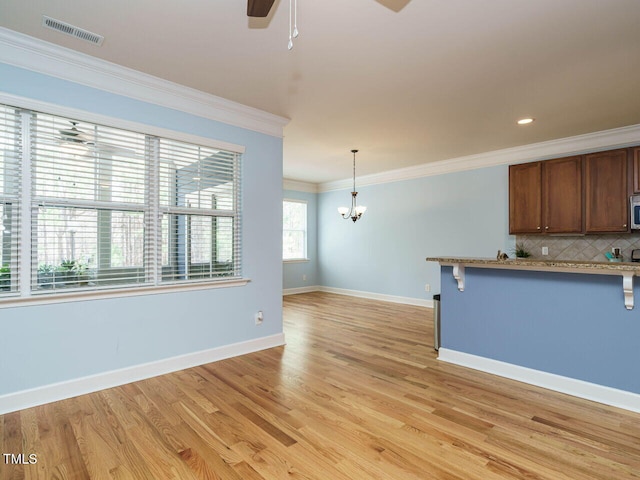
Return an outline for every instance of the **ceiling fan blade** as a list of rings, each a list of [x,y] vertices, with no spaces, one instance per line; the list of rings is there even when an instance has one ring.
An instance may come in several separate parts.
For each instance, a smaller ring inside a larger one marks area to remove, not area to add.
[[[379,3],[391,10],[395,12],[398,12],[404,8],[411,0],[375,0]]]
[[[247,15],[250,17],[265,17],[268,15],[271,8],[275,0],[248,0],[247,7]]]

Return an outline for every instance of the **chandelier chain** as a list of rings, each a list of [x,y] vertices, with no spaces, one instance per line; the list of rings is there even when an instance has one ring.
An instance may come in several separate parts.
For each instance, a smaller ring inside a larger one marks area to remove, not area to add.
[[[355,178],[356,174],[355,161],[355,155],[357,152],[357,150],[353,150],[353,189],[352,191],[355,192]]]

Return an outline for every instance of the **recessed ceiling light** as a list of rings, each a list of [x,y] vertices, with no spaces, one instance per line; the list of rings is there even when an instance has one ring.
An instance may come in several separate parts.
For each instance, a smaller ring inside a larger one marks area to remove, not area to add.
[[[533,118],[522,118],[517,121],[517,124],[522,125],[524,125],[532,123],[535,119]]]

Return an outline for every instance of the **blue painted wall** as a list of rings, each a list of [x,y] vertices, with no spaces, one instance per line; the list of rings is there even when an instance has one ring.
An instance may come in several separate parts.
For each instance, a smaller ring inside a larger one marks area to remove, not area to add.
[[[318,237],[318,217],[317,212],[318,202],[316,193],[303,192],[291,190],[284,190],[283,195],[283,199],[303,200],[307,202],[307,256],[310,261],[304,262],[284,262],[283,269],[283,288],[286,289],[318,286],[318,281],[317,269],[318,261],[318,249],[317,245]],[[306,280],[302,279],[306,274]]]
[[[0,91],[95,113],[188,133],[246,146],[243,158],[242,217],[243,275],[251,280],[248,286],[59,304],[0,309],[0,395],[71,379],[271,335],[282,332],[282,306],[281,293],[282,269],[282,139],[228,125],[6,65],[0,63]],[[265,319],[263,325],[255,326],[254,315],[259,309],[264,311]]]
[[[421,178],[378,185],[359,187],[358,201],[369,209],[357,223],[340,218],[337,208],[350,202],[350,190],[324,192],[319,194],[318,220],[319,284],[331,287],[427,300],[440,290],[440,266],[424,261],[427,256],[456,256],[495,257],[497,249],[508,250],[514,245],[508,233],[508,166],[495,167]],[[425,283],[431,284],[431,293],[425,293]]]
[[[640,337],[640,306],[630,311],[625,310],[621,276],[481,269],[465,267],[465,292],[459,292],[450,267],[442,267],[441,342],[445,348],[640,394],[640,349],[637,342]],[[634,290],[636,305],[640,298],[640,285],[637,281]]]

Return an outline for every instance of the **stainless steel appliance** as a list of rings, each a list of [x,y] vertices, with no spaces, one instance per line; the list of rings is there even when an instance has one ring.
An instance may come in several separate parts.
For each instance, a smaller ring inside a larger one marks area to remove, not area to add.
[[[640,195],[634,195],[630,197],[630,224],[632,230],[636,230],[640,229]]]

